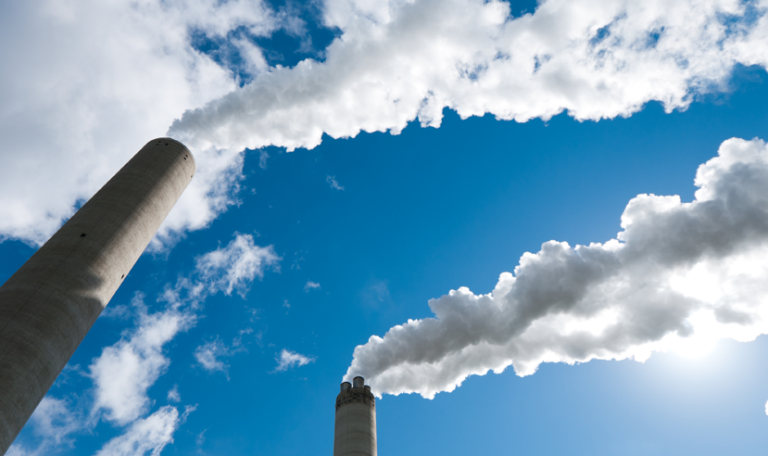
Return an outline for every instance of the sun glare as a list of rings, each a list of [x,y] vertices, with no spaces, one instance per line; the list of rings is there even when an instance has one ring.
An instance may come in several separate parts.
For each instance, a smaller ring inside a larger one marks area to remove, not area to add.
[[[674,353],[687,358],[696,359],[703,358],[712,353],[717,343],[717,339],[705,336],[701,337],[692,336],[685,338],[679,338],[673,346],[671,350]]]
[[[670,351],[679,355],[689,358],[702,358],[710,354],[714,350],[718,340],[726,336],[723,332],[724,329],[722,324],[718,323],[712,312],[707,310],[701,310],[692,314],[687,321],[693,329],[693,333],[686,337],[676,337],[670,341]]]

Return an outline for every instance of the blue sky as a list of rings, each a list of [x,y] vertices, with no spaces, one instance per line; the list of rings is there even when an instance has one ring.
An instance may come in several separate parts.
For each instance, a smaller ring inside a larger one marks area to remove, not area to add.
[[[196,179],[68,364],[8,454],[115,455],[171,454],[291,455],[332,453],[334,398],[345,375],[364,374],[380,398],[376,406],[380,454],[582,454],[597,455],[758,454],[766,445],[768,386],[768,301],[765,294],[768,205],[760,196],[768,183],[767,113],[768,5],[755,1],[685,1],[669,12],[661,2],[559,2],[400,1],[232,2],[147,0],[139,3],[47,2],[1,6],[0,37],[13,45],[1,52],[17,71],[1,70],[0,152],[0,282],[5,281],[58,226],[148,140],[167,133],[187,143],[199,163]],[[106,36],[95,20],[115,20]]]

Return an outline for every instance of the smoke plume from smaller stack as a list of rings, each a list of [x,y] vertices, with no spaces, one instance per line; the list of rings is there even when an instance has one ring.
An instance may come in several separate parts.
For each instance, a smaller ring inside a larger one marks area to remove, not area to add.
[[[565,242],[547,241],[538,253],[525,253],[513,273],[503,272],[491,294],[475,294],[464,286],[428,303],[436,317],[411,321],[391,328],[383,337],[372,336],[366,344],[356,347],[353,360],[344,379],[365,375],[376,394],[419,393],[427,399],[442,391],[452,391],[469,376],[503,372],[510,364],[519,376],[532,375],[543,362],[577,363],[593,360],[648,359],[652,352],[705,347],[724,337],[746,342],[768,332],[768,151],[768,146],[760,139],[749,141],[733,138],[722,143],[717,156],[699,167],[695,180],[696,190],[694,202],[683,203],[678,196],[638,195],[628,203],[621,218],[622,232],[608,242],[572,247]]]

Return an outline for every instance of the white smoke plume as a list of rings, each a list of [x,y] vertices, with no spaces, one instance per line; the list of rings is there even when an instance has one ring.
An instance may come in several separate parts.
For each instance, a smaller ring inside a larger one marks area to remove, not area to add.
[[[393,327],[382,337],[372,336],[365,345],[357,346],[345,380],[362,374],[378,395],[416,392],[429,399],[439,392],[453,390],[471,375],[483,375],[491,370],[498,374],[511,365],[519,376],[532,375],[543,362],[579,363],[597,359],[625,359],[646,360],[653,352],[671,350],[702,351],[724,337],[746,342],[768,332],[768,205],[768,146],[761,140],[730,139],[721,144],[717,156],[699,167],[694,181],[698,189],[692,202],[683,203],[678,196],[639,195],[629,202],[621,217],[622,232],[609,242],[572,247],[563,242],[545,242],[538,253],[525,253],[513,273],[502,273],[492,293],[478,295],[463,287],[428,303],[435,317],[412,321]]]
[[[239,150],[274,145],[292,149],[317,147],[324,133],[334,138],[354,136],[360,132],[387,131],[397,134],[411,121],[418,118],[423,126],[440,126],[444,106],[456,110],[462,118],[490,113],[498,118],[523,122],[536,118],[547,119],[564,111],[578,120],[594,120],[632,115],[653,99],[662,103],[667,111],[686,108],[698,94],[725,88],[735,64],[765,66],[768,61],[768,0],[753,1],[729,0],[647,0],[542,0],[534,13],[512,18],[509,3],[499,0],[325,0],[325,25],[341,29],[341,35],[326,49],[324,62],[306,60],[291,68],[277,66],[262,73],[248,85],[197,109],[189,110],[171,126],[169,134],[199,149],[219,148]]]
[[[238,183],[242,177],[243,149],[275,145],[290,149],[318,146],[324,133],[334,138],[355,136],[361,131],[389,131],[396,134],[415,118],[424,126],[440,127],[443,107],[454,109],[463,117],[485,115],[522,122],[535,118],[547,119],[563,111],[580,120],[632,115],[653,99],[662,103],[667,110],[684,109],[701,93],[726,89],[734,64],[766,66],[768,53],[768,0],[542,0],[534,13],[513,18],[508,2],[497,0],[328,0],[321,3],[324,24],[339,35],[322,53],[324,61],[307,59],[292,67],[270,66],[252,37],[265,37],[281,29],[298,36],[305,32],[301,20],[258,0],[142,0],[130,2],[28,0],[0,5],[0,40],[15,45],[0,47],[0,58],[9,70],[0,73],[0,230],[0,241],[8,237],[39,245],[149,139],[167,133],[190,146],[197,160],[198,173],[160,230],[153,248],[172,244],[184,231],[202,228],[237,200]],[[236,48],[242,61],[234,72],[232,62],[217,62],[194,47],[192,37],[201,35]],[[253,80],[241,89],[239,72]]]

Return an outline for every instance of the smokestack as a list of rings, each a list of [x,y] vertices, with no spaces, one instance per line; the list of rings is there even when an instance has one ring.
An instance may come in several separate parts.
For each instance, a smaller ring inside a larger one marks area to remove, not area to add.
[[[341,384],[341,391],[336,400],[334,447],[333,456],[377,456],[375,400],[369,386],[364,385],[364,377],[355,377],[352,384],[345,382]]]
[[[195,171],[194,158],[183,144],[169,138],[161,138],[149,142],[25,263],[0,289],[0,454],[4,454],[153,237],[167,215],[189,183]]]

